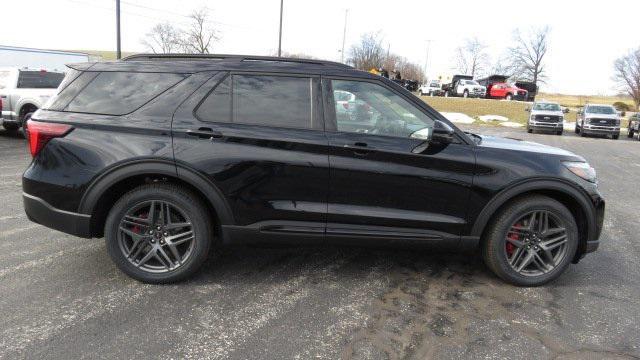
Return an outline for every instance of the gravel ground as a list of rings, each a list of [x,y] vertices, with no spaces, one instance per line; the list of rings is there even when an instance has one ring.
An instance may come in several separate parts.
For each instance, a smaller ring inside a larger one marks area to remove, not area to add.
[[[119,272],[107,257],[104,241],[80,239],[41,227],[28,221],[22,209],[20,176],[30,160],[23,139],[0,133],[0,358],[191,358],[274,359],[343,358],[347,359],[504,358],[617,359],[640,358],[640,251],[638,214],[640,198],[636,183],[640,175],[640,141],[580,138],[568,133],[563,136],[527,134],[522,130],[482,127],[479,132],[523,138],[572,150],[588,159],[599,173],[601,189],[608,205],[600,250],[573,266],[553,284],[538,288],[515,288],[500,281],[490,273],[475,254],[445,254],[422,249],[405,250],[338,248],[273,249],[251,248],[224,249],[210,259],[202,272],[188,282],[169,286],[154,286],[137,283]]]

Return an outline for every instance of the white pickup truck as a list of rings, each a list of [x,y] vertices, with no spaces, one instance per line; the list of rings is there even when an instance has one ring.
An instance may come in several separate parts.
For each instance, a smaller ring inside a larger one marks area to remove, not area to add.
[[[52,72],[41,70],[10,68],[0,68],[0,106],[1,114],[0,123],[7,131],[14,131],[22,127],[25,120],[29,118],[31,114],[44,105],[51,96],[55,95],[57,88],[65,76],[63,72]]]

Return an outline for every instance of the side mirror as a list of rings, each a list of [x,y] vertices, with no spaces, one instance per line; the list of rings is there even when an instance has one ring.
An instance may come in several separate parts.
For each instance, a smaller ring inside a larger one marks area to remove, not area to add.
[[[564,108],[563,111],[564,114],[568,114],[570,111],[568,108]]]
[[[432,138],[431,136],[431,141],[435,143],[446,144],[453,142],[455,132],[453,128],[447,124],[438,120],[436,120],[434,124],[433,133]]]

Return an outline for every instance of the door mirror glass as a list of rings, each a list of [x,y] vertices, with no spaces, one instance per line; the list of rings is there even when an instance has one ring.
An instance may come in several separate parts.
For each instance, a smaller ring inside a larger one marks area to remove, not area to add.
[[[439,120],[436,120],[434,125],[433,132],[431,139],[431,141],[435,143],[446,144],[453,142],[455,132],[453,128],[447,124]]]

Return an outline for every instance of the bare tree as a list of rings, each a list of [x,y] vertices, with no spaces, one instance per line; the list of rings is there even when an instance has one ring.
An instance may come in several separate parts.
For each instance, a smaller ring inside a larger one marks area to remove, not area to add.
[[[476,38],[472,38],[470,39],[466,39],[464,45],[456,49],[457,69],[461,73],[473,76],[475,76],[485,71],[489,63],[489,57],[486,51],[487,46],[481,42]]]
[[[514,71],[514,75],[524,80],[530,81],[534,83],[543,82],[546,76],[546,68],[544,63],[544,59],[548,49],[548,38],[550,30],[548,26],[539,29],[535,29],[524,35],[518,29],[514,33],[514,45],[509,50],[510,55]]]
[[[373,68],[378,68],[382,66],[385,56],[385,52],[383,48],[380,33],[368,33],[361,36],[360,43],[351,46],[349,53],[349,57],[348,62],[358,69],[367,71]]]
[[[167,22],[157,24],[147,33],[145,38],[140,42],[153,53],[171,53],[177,51],[181,47],[180,31]]]
[[[219,40],[218,32],[213,28],[211,27],[208,18],[209,16],[207,8],[202,8],[195,11],[190,15],[191,23],[187,30],[184,33],[182,41],[183,50],[187,53],[191,53],[206,54],[210,53],[212,43]]]
[[[640,109],[640,48],[632,51],[616,60],[614,64],[614,78],[625,93],[631,96],[637,108]]]

